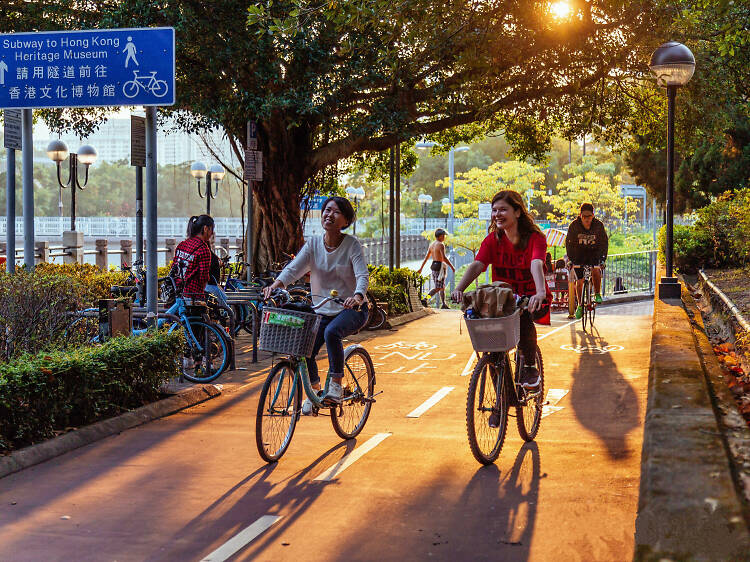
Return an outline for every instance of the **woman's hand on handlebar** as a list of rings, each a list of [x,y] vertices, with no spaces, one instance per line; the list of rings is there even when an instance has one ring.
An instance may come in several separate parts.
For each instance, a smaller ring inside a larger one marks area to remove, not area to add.
[[[279,289],[283,289],[284,285],[279,280],[275,280],[273,283],[263,288],[263,294],[265,299],[270,298],[274,290]]]
[[[348,309],[349,309],[361,306],[364,302],[363,296],[357,294],[352,297],[347,298],[343,303],[343,306]]]
[[[529,298],[528,304],[528,312],[533,313],[540,309],[544,306],[544,302],[546,299],[546,293],[538,293]]]

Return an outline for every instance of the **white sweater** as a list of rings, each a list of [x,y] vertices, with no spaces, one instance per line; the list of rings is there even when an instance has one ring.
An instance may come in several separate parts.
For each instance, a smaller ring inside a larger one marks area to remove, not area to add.
[[[353,236],[346,235],[337,249],[329,253],[325,248],[322,235],[310,237],[298,254],[284,269],[278,278],[285,287],[296,281],[309,271],[311,275],[311,290],[314,304],[317,304],[329,296],[332,289],[338,291],[339,297],[345,300],[357,293],[365,297],[369,282],[369,275],[360,242]],[[330,301],[316,311],[321,315],[336,315],[345,308],[336,302]]]

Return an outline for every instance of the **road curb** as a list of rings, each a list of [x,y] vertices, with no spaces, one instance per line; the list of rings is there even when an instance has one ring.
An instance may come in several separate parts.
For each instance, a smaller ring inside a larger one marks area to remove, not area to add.
[[[428,308],[423,308],[423,309],[411,312],[388,319],[387,323],[389,327],[394,327],[402,325],[415,320],[420,319],[432,314],[435,314],[435,312]]]
[[[669,559],[686,560],[750,560],[750,535],[742,503],[732,477],[728,455],[711,398],[709,374],[704,366],[708,362],[701,352],[689,314],[689,295],[683,286],[683,299],[654,300],[653,334],[650,353],[649,392],[645,421],[641,465],[641,477],[635,538],[636,546],[634,559],[638,561]]]
[[[23,448],[0,458],[0,478],[48,460],[78,448],[153,420],[172,414],[220,395],[222,391],[212,384],[194,386],[169,397],[141,407],[121,415],[86,426],[40,443]]]
[[[654,298],[653,293],[641,293],[637,294],[633,294],[613,296],[609,296],[604,300],[602,304],[596,306],[598,307],[610,305],[617,305],[625,303],[635,302],[645,300],[650,300]]]

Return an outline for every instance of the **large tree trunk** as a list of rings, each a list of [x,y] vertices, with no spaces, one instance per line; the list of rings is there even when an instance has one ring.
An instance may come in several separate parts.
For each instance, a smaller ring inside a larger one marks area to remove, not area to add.
[[[303,189],[309,176],[308,159],[311,152],[310,135],[300,127],[288,128],[286,123],[281,120],[259,123],[259,149],[263,151],[264,160],[263,181],[255,184],[255,233],[254,255],[256,271],[262,271],[272,262],[280,259],[282,251],[295,255],[304,243],[302,226],[300,220],[300,205]]]

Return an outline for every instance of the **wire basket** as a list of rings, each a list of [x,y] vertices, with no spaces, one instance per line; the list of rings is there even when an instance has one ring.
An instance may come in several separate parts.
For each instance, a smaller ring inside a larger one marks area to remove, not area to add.
[[[474,350],[478,352],[500,352],[509,351],[517,346],[520,338],[520,313],[517,309],[513,314],[504,317],[472,319],[465,318],[467,328]]]
[[[262,311],[262,319],[260,329],[259,349],[266,351],[291,355],[299,357],[307,357],[311,355],[320,323],[321,317],[316,314],[278,308],[266,307]]]

